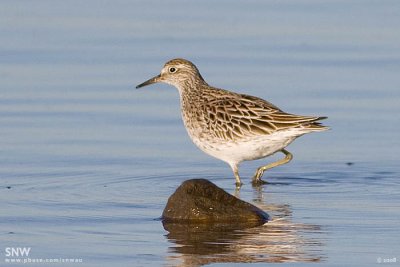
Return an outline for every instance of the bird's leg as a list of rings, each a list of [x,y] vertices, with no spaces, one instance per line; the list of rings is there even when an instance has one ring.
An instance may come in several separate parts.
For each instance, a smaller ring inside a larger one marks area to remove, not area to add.
[[[239,188],[242,186],[242,185],[239,174],[238,169],[238,168],[237,164],[232,164],[231,167],[233,171],[236,181],[236,187]]]
[[[253,178],[253,182],[252,180],[253,185],[258,185],[265,184],[266,182],[260,179],[263,175],[264,171],[287,163],[292,160],[293,156],[291,153],[284,149],[282,149],[281,152],[285,154],[285,158],[282,159],[264,166],[259,167],[256,172]]]

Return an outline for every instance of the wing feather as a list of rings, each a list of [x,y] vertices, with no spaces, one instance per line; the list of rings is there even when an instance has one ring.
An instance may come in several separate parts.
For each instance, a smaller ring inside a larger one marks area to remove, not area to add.
[[[268,135],[276,131],[292,128],[302,127],[303,128],[310,128],[310,130],[322,130],[327,128],[316,121],[326,118],[324,117],[304,116],[286,113],[274,105],[262,99],[252,96],[240,94],[231,94],[208,101],[204,106],[207,116],[205,116],[206,123],[211,133],[215,133],[220,138],[229,140],[251,136]]]

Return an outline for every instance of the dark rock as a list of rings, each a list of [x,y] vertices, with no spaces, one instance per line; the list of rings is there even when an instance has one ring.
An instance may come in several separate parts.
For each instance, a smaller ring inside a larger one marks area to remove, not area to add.
[[[170,197],[162,215],[164,227],[168,224],[184,223],[189,224],[212,224],[217,227],[240,228],[244,228],[253,227],[264,224],[269,218],[268,214],[251,204],[243,201],[229,194],[206,179],[193,179],[184,182]]]

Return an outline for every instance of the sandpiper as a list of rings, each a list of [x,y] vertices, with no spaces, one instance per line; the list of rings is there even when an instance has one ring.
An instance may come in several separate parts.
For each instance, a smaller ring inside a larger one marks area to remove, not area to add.
[[[160,74],[136,86],[137,89],[154,83],[163,82],[174,86],[179,90],[182,118],[187,131],[192,141],[204,152],[229,164],[233,171],[237,186],[242,185],[238,169],[240,162],[259,159],[269,156],[279,151],[286,156],[282,159],[258,168],[252,181],[255,186],[265,183],[261,178],[265,170],[290,162],[293,157],[285,148],[298,137],[306,133],[323,131],[329,128],[322,125],[317,121],[327,118],[315,116],[303,116],[286,113],[276,106],[260,98],[213,87],[207,84],[194,64],[187,60],[178,58],[168,61],[162,69]]]

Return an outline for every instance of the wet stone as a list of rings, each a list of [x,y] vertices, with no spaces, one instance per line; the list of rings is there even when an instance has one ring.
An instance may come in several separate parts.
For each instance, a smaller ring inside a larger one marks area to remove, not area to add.
[[[211,224],[220,224],[224,226],[229,226],[241,228],[253,227],[261,225],[268,221],[269,215],[255,206],[239,199],[231,195],[211,182],[205,179],[192,179],[182,183],[170,197],[162,215],[162,219],[164,223]]]

